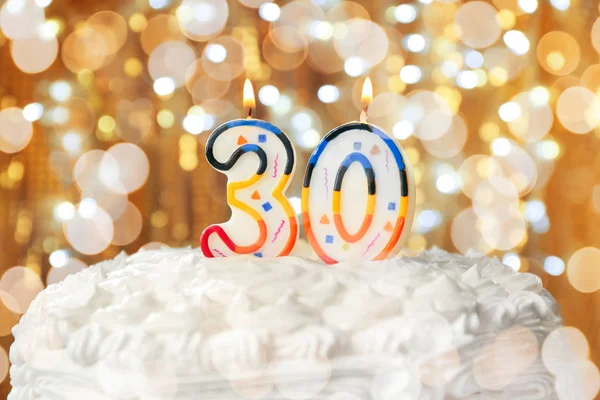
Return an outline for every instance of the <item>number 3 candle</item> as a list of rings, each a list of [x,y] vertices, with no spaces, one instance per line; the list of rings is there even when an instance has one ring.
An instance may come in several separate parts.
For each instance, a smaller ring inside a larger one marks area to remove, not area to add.
[[[330,264],[349,259],[381,260],[396,255],[411,228],[414,210],[414,180],[411,166],[404,150],[382,129],[367,123],[367,110],[372,98],[372,82],[367,78],[363,86],[361,121],[348,123],[335,128],[324,137],[311,155],[304,179],[302,193],[302,218],[307,237],[313,249],[322,260]]]
[[[253,254],[259,257],[268,256],[283,256],[290,253],[298,237],[298,222],[294,211],[285,194],[295,169],[295,150],[286,134],[270,123],[252,118],[252,109],[255,105],[252,85],[247,79],[244,86],[244,107],[248,109],[248,118],[230,121],[220,126],[212,132],[208,139],[206,147],[206,157],[211,166],[228,176],[227,199],[232,211],[232,216],[227,223],[208,226],[201,235],[200,244],[203,253],[208,257],[230,256],[236,254]]]

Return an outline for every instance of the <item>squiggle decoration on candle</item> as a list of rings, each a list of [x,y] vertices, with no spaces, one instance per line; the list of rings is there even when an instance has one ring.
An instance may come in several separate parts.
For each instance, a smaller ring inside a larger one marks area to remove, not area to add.
[[[271,243],[274,243],[277,238],[282,230],[285,223],[285,220],[281,220],[281,223],[274,235],[272,240]]]
[[[209,136],[206,147],[206,158],[213,168],[226,174],[228,178],[227,193],[227,200],[232,210],[232,217],[227,223],[208,226],[201,235],[200,246],[206,257],[212,257],[216,254],[227,256],[238,254],[254,254],[260,257],[289,255],[298,237],[298,221],[292,206],[284,194],[292,178],[295,168],[295,151],[288,137],[279,129],[264,121],[252,119],[241,119],[228,122],[220,126]],[[280,154],[285,157],[282,174],[278,176],[279,158]],[[265,172],[272,161],[275,173],[271,176]],[[244,244],[249,238],[256,238],[252,243]],[[251,177],[247,172],[255,170]],[[255,154],[253,158],[247,154]],[[290,224],[285,224],[286,219]]]
[[[379,239],[380,235],[380,233],[377,233],[377,236],[371,241],[367,247],[367,248],[363,254],[363,256],[367,254],[370,249],[374,246],[375,242]]]
[[[386,165],[385,163],[386,167],[386,170],[389,171],[389,153],[386,149],[385,154],[386,152],[386,160],[385,158]]]
[[[310,158],[304,180],[302,194],[302,218],[307,237],[313,249],[321,259],[330,264],[349,259],[360,259],[378,260],[390,257],[398,252],[410,229],[414,211],[414,181],[409,161],[403,149],[389,136],[379,128],[366,123],[353,122],[336,128],[327,134],[317,146]],[[328,169],[337,170],[333,188],[328,185]],[[331,193],[331,202],[327,201]]]
[[[213,251],[223,257],[226,257],[226,255],[217,249],[215,249],[217,248],[213,249]]]
[[[278,162],[279,154],[277,154],[274,161],[274,171],[272,176],[274,179],[277,175],[278,169]]]
[[[328,169],[326,168],[324,168],[324,175],[325,173],[324,181],[326,182],[324,182],[326,190],[326,197],[328,200],[329,196],[329,186],[328,173]]]

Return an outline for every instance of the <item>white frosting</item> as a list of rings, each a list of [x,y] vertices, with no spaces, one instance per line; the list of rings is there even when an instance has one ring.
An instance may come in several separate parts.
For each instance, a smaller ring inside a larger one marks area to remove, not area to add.
[[[535,275],[515,272],[495,259],[451,255],[436,248],[416,256],[376,262],[346,262],[331,266],[299,257],[264,259],[252,257],[206,259],[195,249],[165,249],[120,256],[89,268],[41,292],[14,330],[15,341],[10,351],[12,386],[8,400],[151,399],[269,399],[386,400],[413,399],[432,400],[455,399],[556,399],[554,379],[540,360],[539,349],[544,338],[561,323],[555,302]]]

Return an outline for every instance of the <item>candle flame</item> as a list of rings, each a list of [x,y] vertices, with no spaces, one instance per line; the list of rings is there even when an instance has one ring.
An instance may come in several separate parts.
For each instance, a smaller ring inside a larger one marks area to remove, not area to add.
[[[249,110],[249,115],[251,115],[251,111],[255,106],[255,99],[254,92],[252,84],[249,79],[246,79],[244,84],[243,95],[243,106],[244,108]]]
[[[373,88],[372,83],[369,77],[367,77],[364,82],[363,84],[361,102],[362,102],[363,108],[367,108],[369,106],[373,99]]]

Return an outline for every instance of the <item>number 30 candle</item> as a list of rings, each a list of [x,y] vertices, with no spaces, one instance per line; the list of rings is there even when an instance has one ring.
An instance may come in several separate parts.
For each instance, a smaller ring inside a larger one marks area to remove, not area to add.
[[[353,122],[337,127],[328,133],[317,146],[310,158],[303,183],[302,196],[302,218],[307,237],[313,249],[322,260],[330,264],[349,259],[381,260],[392,256],[398,252],[410,229],[414,211],[414,182],[411,165],[402,147],[379,127],[366,123],[368,107],[372,99],[372,82],[367,78],[363,86],[361,122]]]
[[[222,257],[237,254],[253,254],[259,257],[268,256],[283,256],[290,253],[298,237],[298,222],[294,211],[285,194],[295,169],[295,150],[286,134],[270,123],[252,118],[252,109],[255,105],[253,89],[251,84],[247,79],[244,86],[244,107],[248,109],[248,118],[230,121],[220,126],[212,132],[208,139],[206,147],[206,157],[211,166],[228,176],[227,199],[232,211],[232,216],[227,223],[208,226],[201,235],[200,244],[203,253],[208,257]]]

